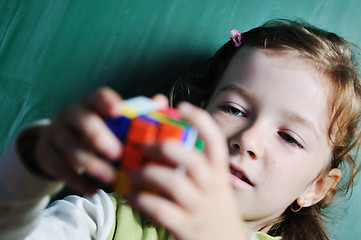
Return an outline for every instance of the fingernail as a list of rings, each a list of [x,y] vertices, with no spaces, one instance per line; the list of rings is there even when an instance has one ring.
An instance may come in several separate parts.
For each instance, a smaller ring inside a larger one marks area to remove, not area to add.
[[[117,104],[113,104],[110,106],[110,110],[109,111],[111,115],[112,116],[117,117],[115,116],[120,116],[120,115],[122,111],[122,103],[120,102],[115,103]]]
[[[112,160],[116,160],[120,155],[121,151],[121,149],[120,145],[115,145],[111,146],[111,143],[109,147],[108,145],[105,150],[105,153],[108,158]]]
[[[103,181],[106,183],[110,183],[114,181],[115,179],[115,174],[111,171],[105,170],[98,172],[98,177]]]
[[[182,102],[179,106],[179,110],[183,113],[187,113],[192,109],[192,105],[190,103],[186,102]]]

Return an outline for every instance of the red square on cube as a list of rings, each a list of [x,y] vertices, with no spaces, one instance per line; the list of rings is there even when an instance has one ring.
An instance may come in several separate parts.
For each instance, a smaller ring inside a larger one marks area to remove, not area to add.
[[[180,120],[181,119],[181,115],[180,113],[177,109],[171,108],[167,108],[159,110],[160,113],[162,113],[167,116],[171,118],[176,120]]]
[[[125,170],[136,170],[140,168],[142,164],[142,161],[144,154],[141,150],[131,146],[125,145],[124,150],[124,155],[121,161],[121,168]]]

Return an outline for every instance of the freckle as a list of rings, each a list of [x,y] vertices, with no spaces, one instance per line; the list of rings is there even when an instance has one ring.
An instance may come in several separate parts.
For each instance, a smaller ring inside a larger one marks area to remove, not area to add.
[[[265,176],[265,179],[268,179],[268,176]]]
[[[273,164],[276,164],[276,162],[277,161],[273,160]]]

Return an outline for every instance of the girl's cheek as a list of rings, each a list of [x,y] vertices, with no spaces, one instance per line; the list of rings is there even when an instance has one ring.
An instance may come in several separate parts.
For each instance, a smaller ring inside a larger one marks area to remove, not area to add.
[[[209,112],[214,120],[220,125],[222,122],[220,119],[221,119],[220,116],[219,112],[213,111],[209,111]]]
[[[230,121],[226,121],[228,120],[224,118],[214,118],[216,122],[220,127],[223,132],[227,138],[235,134],[236,134],[237,128],[236,126],[232,126],[235,124]]]
[[[226,136],[228,137],[233,135],[237,133],[242,129],[245,127],[245,121],[239,119],[234,117],[229,116],[231,115],[226,114],[222,111],[217,108],[217,110],[211,111],[210,112],[210,113],[213,118],[223,131]]]
[[[214,119],[219,126],[224,130],[227,124],[227,122],[225,118],[220,115],[222,114],[220,114],[214,113],[216,114],[212,114],[213,119]]]

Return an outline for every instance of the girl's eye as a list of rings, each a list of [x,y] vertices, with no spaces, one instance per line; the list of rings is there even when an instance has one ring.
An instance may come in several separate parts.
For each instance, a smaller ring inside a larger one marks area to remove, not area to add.
[[[294,145],[300,148],[303,148],[303,146],[296,140],[290,135],[286,133],[282,132],[280,132],[278,133],[281,138],[287,143],[291,145]]]
[[[237,116],[247,117],[247,114],[241,110],[235,107],[227,105],[222,105],[224,106],[220,106],[220,107],[224,112],[232,115]]]

